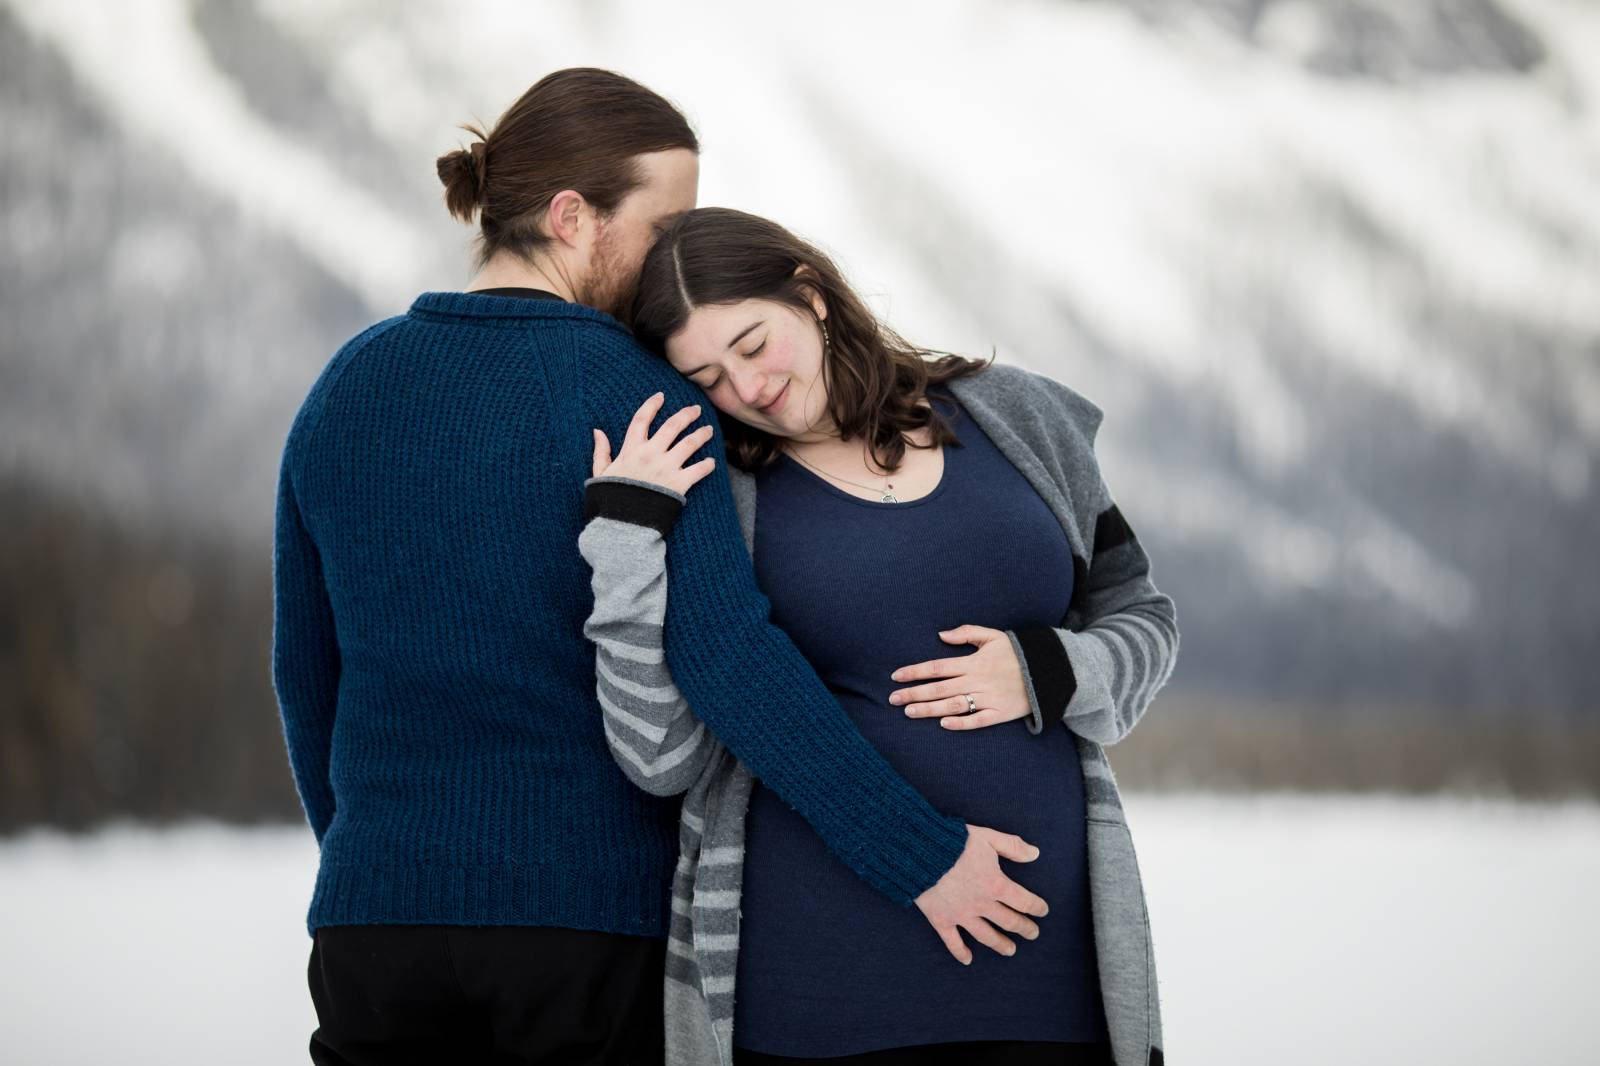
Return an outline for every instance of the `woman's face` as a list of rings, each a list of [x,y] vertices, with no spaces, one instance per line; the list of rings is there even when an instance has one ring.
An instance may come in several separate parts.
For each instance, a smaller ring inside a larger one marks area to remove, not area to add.
[[[803,312],[778,301],[754,299],[731,304],[701,306],[693,311],[682,329],[666,342],[666,356],[673,367],[703,389],[718,410],[754,428],[783,438],[816,439],[824,435],[831,424],[826,413],[827,394],[822,375],[823,337],[815,321]],[[825,315],[825,306],[819,297],[813,302],[819,316]]]

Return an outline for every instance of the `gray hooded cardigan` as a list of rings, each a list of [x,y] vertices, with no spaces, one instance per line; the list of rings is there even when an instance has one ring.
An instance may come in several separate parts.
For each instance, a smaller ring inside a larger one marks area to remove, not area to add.
[[[1160,1066],[1163,1060],[1159,999],[1152,939],[1137,859],[1112,770],[1102,748],[1126,737],[1171,674],[1179,644],[1173,602],[1151,582],[1149,560],[1102,481],[1093,443],[1103,412],[1087,398],[1053,379],[1015,367],[996,365],[948,384],[970,415],[1034,487],[1061,523],[1072,550],[1076,581],[1071,604],[1059,628],[1008,633],[1022,665],[1032,713],[1026,725],[1034,733],[1059,721],[1074,734],[1083,773],[1091,904],[1102,995],[1116,1066]],[[746,813],[753,777],[697,720],[673,683],[661,648],[666,599],[665,543],[659,526],[600,515],[587,522],[578,546],[594,570],[595,606],[584,631],[596,643],[598,688],[606,736],[618,764],[635,784],[657,795],[684,793],[664,990],[667,1066],[730,1066]],[[757,493],[753,475],[729,469],[746,544],[753,552]],[[639,488],[686,500],[671,489],[634,481]],[[588,485],[629,479],[601,477]]]

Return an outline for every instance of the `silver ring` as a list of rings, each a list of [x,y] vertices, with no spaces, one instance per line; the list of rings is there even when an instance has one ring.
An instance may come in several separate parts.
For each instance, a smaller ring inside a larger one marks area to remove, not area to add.
[[[967,704],[967,713],[973,713],[977,708],[976,702],[974,696],[968,692],[967,694],[963,694]]]

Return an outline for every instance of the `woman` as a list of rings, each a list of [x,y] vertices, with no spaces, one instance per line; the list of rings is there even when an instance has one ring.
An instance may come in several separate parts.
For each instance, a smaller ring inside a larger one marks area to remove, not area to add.
[[[1172,603],[1150,583],[1148,560],[1101,481],[1091,446],[1101,411],[1074,391],[1039,375],[948,355],[932,360],[877,322],[825,255],[773,223],[736,211],[704,208],[679,217],[647,256],[634,307],[635,334],[703,390],[723,415],[736,497],[773,619],[792,636],[869,741],[935,805],[979,824],[1006,825],[1040,850],[1015,876],[1051,906],[1044,922],[1006,913],[977,938],[997,950],[973,954],[956,933],[941,947],[916,913],[878,898],[821,845],[806,823],[698,726],[663,665],[659,636],[666,598],[661,525],[594,518],[579,541],[595,572],[596,607],[586,630],[595,641],[607,736],[624,772],[652,792],[685,791],[665,999],[669,1062],[960,1062],[1144,1064],[1162,1059],[1154,964],[1137,865],[1103,745],[1125,737],[1171,672],[1179,642]],[[646,432],[660,404],[654,397],[638,414],[616,459],[597,430],[592,485],[620,479],[655,487],[676,506],[705,470],[682,465],[704,437],[677,438],[693,408]]]

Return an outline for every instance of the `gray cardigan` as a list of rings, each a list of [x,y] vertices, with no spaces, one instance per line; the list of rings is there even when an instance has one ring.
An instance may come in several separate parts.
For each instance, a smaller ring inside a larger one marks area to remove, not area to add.
[[[1020,368],[998,365],[948,384],[968,412],[1042,497],[1066,531],[1077,573],[1072,603],[1059,629],[1010,634],[1029,692],[1032,732],[1059,721],[1075,735],[1084,781],[1091,905],[1102,993],[1116,1066],[1159,1066],[1163,1055],[1154,953],[1139,868],[1114,776],[1102,748],[1126,737],[1172,672],[1179,641],[1172,601],[1152,585],[1148,558],[1120,513],[1100,475],[1092,444],[1103,412],[1064,384]],[[664,660],[661,639],[666,600],[665,543],[657,528],[599,516],[587,523],[578,546],[594,570],[595,606],[584,631],[597,645],[597,680],[606,736],[619,766],[639,786],[662,796],[684,792],[664,994],[668,1066],[730,1066],[745,819],[753,778],[743,764],[704,728],[678,693]],[[747,547],[754,547],[756,491],[752,475],[729,469]]]

